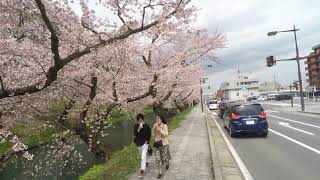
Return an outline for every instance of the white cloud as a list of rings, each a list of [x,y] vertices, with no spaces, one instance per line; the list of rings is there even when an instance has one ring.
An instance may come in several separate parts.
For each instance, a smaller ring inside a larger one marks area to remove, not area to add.
[[[301,56],[307,55],[311,52],[311,48],[320,43],[320,33],[319,29],[320,23],[320,17],[319,13],[320,1],[316,0],[310,0],[306,1],[302,0],[270,0],[266,1],[256,0],[226,0],[222,1],[216,0],[199,0],[195,3],[200,9],[198,26],[206,27],[211,31],[218,31],[226,34],[228,38],[228,48],[220,51],[218,54],[221,58],[223,65],[216,65],[213,72],[208,73],[209,81],[213,84],[218,84],[232,72],[237,72],[237,70],[254,72],[259,76],[262,81],[273,80],[273,75],[276,75],[276,79],[282,83],[288,84],[297,79],[297,66],[296,62],[280,62],[275,66],[269,69],[265,65],[265,57],[272,54],[279,59],[284,58],[291,58],[295,56],[294,38],[293,33],[282,33],[272,37],[266,35],[267,31],[292,29],[294,23],[298,28],[302,29],[297,33],[300,52]],[[301,62],[302,78],[306,79],[304,70],[305,65]]]

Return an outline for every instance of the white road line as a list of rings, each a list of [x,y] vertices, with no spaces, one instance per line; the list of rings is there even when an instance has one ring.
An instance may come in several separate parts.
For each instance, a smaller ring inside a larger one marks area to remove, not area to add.
[[[289,123],[279,122],[279,125],[283,125],[282,126],[296,130],[310,135],[314,135],[316,134],[303,130],[298,128],[292,127]]]
[[[220,132],[230,151],[239,167],[243,175],[246,180],[253,180],[253,178],[245,165],[238,154],[229,140],[226,136],[224,132],[211,112],[211,117],[212,117]],[[208,111],[208,108],[207,109]]]
[[[213,115],[217,115],[217,113],[216,112],[212,112]]]
[[[320,129],[320,126],[318,126],[307,123],[302,122],[289,119],[277,116],[268,114],[268,116],[274,117],[280,119],[292,122],[302,124],[304,125],[313,127],[318,128]]]
[[[280,111],[267,110],[265,111],[268,112],[278,113]]]
[[[301,142],[287,136],[283,134],[269,128],[269,132],[270,131],[284,138],[297,144],[305,148],[314,152],[318,154],[320,154],[320,150],[314,148]]]

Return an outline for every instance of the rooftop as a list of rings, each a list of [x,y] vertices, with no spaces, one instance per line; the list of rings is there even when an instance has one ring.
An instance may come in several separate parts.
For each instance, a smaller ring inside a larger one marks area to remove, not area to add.
[[[320,49],[320,44],[317,45],[313,47],[312,46],[312,50],[315,50]]]

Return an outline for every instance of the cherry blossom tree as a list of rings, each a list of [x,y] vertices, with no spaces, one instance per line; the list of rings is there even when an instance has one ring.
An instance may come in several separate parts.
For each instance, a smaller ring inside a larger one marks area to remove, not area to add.
[[[2,106],[0,112],[2,121],[7,122],[27,116],[32,120],[32,110],[45,118],[46,114],[41,108],[50,101],[63,95],[71,100],[56,124],[64,127],[63,119],[69,109],[75,101],[73,97],[79,98],[76,101],[85,103],[85,107],[80,114],[81,123],[86,117],[88,109],[97,95],[98,72],[92,71],[97,64],[94,60],[96,55],[105,48],[112,48],[112,44],[119,43],[127,38],[156,26],[167,26],[173,21],[187,21],[188,17],[193,14],[194,10],[189,0],[150,1],[144,0],[138,1],[122,1],[114,0],[96,1],[98,5],[104,8],[108,18],[104,17],[98,17],[89,5],[95,1],[89,1],[80,0],[81,15],[72,8],[73,1],[39,0],[32,1],[18,0],[5,0],[0,2],[0,21],[2,29],[0,36],[1,49],[0,54],[0,82],[1,86],[0,97]],[[89,93],[89,98],[82,98],[87,94],[75,88],[79,84],[86,86]],[[80,125],[75,132],[81,136],[83,129]],[[130,102],[135,101],[136,97],[126,100]],[[119,105],[116,103],[111,103],[111,108]],[[66,86],[74,87],[66,90]],[[114,100],[118,101],[117,97],[113,96]],[[67,91],[61,95],[60,91]],[[112,87],[116,87],[115,82]]]
[[[109,115],[115,110],[141,111],[143,107],[152,106],[156,114],[161,114],[172,107],[182,110],[184,105],[199,98],[199,80],[203,74],[199,63],[206,58],[217,62],[214,51],[225,46],[225,37],[218,33],[211,34],[204,30],[199,30],[192,28],[192,24],[196,19],[196,8],[190,5],[190,0],[122,0],[108,0],[90,1],[80,0],[78,5],[74,1],[40,0],[28,1],[22,0],[2,0],[0,4],[0,23],[3,29],[0,33],[0,54],[0,122],[6,125],[13,122],[22,121],[32,125],[36,117],[45,125],[49,124],[59,127],[80,137],[94,154],[104,160],[108,154],[101,140],[105,135],[105,129],[113,125]],[[58,114],[51,115],[48,107],[53,101],[62,106]],[[0,134],[5,140],[13,136],[6,128],[1,128]],[[105,17],[98,16],[92,9],[97,6],[102,7],[105,11]],[[60,140],[56,148],[66,147],[72,151],[67,142],[60,144]],[[81,13],[75,11],[74,6],[80,6]],[[24,152],[27,147],[21,145]],[[27,159],[33,155],[26,154]],[[74,120],[72,125],[68,120]],[[51,152],[57,152],[54,148]]]
[[[174,21],[187,19],[185,13],[192,13],[193,7],[188,7],[190,0],[185,0],[151,1],[147,0],[139,2],[135,1],[102,0],[97,3],[105,8],[109,14],[120,19],[120,23],[111,20],[98,18],[95,15],[90,9],[87,1],[81,0],[82,16],[80,17],[71,9],[68,1],[64,1],[46,0],[48,1],[36,0],[33,2],[22,0],[3,0],[0,5],[1,11],[0,22],[3,29],[0,36],[1,42],[1,46],[6,48],[1,50],[1,88],[0,97],[1,99],[13,96],[18,96],[38,92],[46,88],[56,81],[58,77],[58,73],[73,62],[80,61],[89,54],[103,47],[108,46],[117,41],[127,38],[132,35],[149,29],[154,26],[170,24],[172,18]]]
[[[204,30],[195,30],[187,26],[190,24],[179,24],[175,30],[175,31],[162,28],[153,28],[149,40],[150,43],[142,50],[144,52],[142,58],[147,68],[157,73],[159,77],[157,83],[156,88],[157,90],[155,99],[153,103],[153,107],[156,114],[164,114],[167,110],[163,108],[165,104],[166,107],[179,106],[178,100],[184,101],[191,97],[198,100],[199,94],[199,80],[202,75],[202,71],[199,65],[204,60],[211,60],[214,62],[219,60],[215,56],[215,50],[225,47],[226,40],[224,36],[216,32],[216,33],[211,34]]]

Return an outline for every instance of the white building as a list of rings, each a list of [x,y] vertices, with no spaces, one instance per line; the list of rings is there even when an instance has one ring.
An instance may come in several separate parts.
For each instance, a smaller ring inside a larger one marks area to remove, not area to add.
[[[257,96],[259,95],[259,81],[255,76],[253,73],[238,73],[237,76],[233,77],[229,80],[226,81],[221,84],[221,89],[224,93],[224,98],[228,98],[230,100],[244,100],[248,98],[248,97]]]

